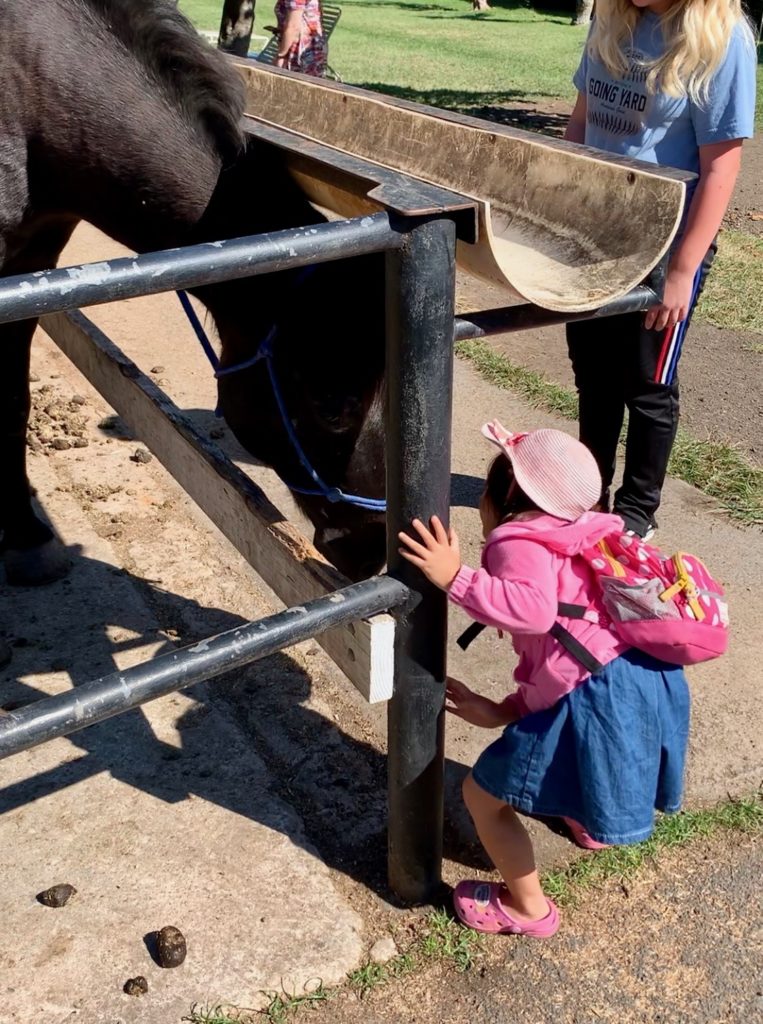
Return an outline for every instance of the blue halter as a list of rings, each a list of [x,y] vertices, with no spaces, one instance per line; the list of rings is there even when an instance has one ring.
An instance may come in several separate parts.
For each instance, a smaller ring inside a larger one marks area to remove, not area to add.
[[[290,490],[303,495],[321,497],[332,503],[343,502],[368,511],[385,513],[387,506],[386,500],[369,498],[345,493],[340,488],[328,486],[312,466],[300,444],[287,410],[275,371],[273,345],[278,331],[277,324],[273,325],[254,356],[238,364],[221,368],[216,354],[186,292],[179,289],[177,294],[188,319],[214,371],[215,379],[245,370],[264,360],[269,376],[273,393],[285,431],[300,462],[305,471],[316,485],[315,489],[307,489],[288,484]],[[215,415],[221,415],[217,409]]]

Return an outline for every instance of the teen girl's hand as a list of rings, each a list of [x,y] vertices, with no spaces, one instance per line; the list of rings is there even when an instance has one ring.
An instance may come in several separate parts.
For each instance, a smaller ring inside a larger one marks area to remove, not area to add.
[[[644,323],[647,330],[653,329],[660,331],[686,319],[690,311],[694,282],[694,273],[677,268],[670,268],[666,276],[663,298],[662,302],[652,307],[646,312]]]
[[[453,529],[446,531],[438,516],[432,516],[429,529],[420,519],[413,519],[412,526],[419,540],[401,531],[398,536],[402,546],[399,550],[401,555],[420,569],[429,581],[444,590],[448,589],[461,568],[460,550],[458,537]]]
[[[473,725],[484,728],[498,728],[509,724],[516,719],[516,715],[505,706],[473,692],[467,685],[452,677],[448,677],[446,681],[446,710],[467,722]]]

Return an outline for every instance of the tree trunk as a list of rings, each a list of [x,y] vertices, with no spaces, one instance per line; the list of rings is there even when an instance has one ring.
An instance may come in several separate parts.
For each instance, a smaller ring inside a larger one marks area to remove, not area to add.
[[[473,11],[480,11],[487,10],[491,9],[488,0],[472,0]]]
[[[577,0],[575,17],[573,19],[572,24],[577,25],[583,25],[589,23],[593,14],[594,0]]]

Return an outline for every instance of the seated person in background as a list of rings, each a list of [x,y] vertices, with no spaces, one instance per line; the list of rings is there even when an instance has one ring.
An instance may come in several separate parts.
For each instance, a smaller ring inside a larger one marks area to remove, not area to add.
[[[327,63],[327,44],[324,36],[319,0],[277,0],[275,11],[278,22],[278,51],[275,63],[278,67],[318,77],[325,75]]]

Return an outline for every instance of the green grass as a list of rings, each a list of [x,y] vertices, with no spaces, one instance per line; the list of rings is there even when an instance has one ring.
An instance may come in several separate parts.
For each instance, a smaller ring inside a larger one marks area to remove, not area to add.
[[[763,333],[763,239],[730,229],[722,232],[719,241],[719,250],[705,288],[697,307],[696,316],[719,327]]]
[[[587,28],[570,26],[569,13],[530,9],[521,3],[499,0],[491,11],[473,14],[469,0],[340,0],[342,17],[330,41],[331,62],[346,81],[452,109],[475,111],[516,99],[560,98],[572,101],[575,93],[570,79],[578,62]],[[180,0],[180,6],[200,29],[218,30],[223,0]],[[260,0],[255,11],[255,33],[264,34],[262,26],[274,23],[272,4]],[[763,72],[758,68],[758,125],[763,128]]]
[[[538,12],[514,2],[477,15],[466,0],[340,0],[343,15],[330,40],[331,63],[339,70],[344,81],[451,108],[465,109],[503,102],[515,98],[561,97],[572,101],[575,92],[570,79],[582,52],[586,29],[571,26],[567,15],[551,11]],[[200,28],[215,29],[219,26],[221,4],[214,0],[181,0],[180,6]],[[272,7],[267,3],[258,3],[255,12],[255,32],[263,33],[263,26],[274,22]]]
[[[188,1024],[245,1024],[253,1019],[251,1015],[254,1011],[247,1011],[219,1004],[214,1006],[210,1005],[194,1004],[189,1014],[180,1019]]]
[[[716,500],[721,508],[733,519],[745,525],[763,525],[763,472],[747,463],[730,444],[716,439],[694,439],[679,429],[668,469],[669,474],[693,485]],[[460,341],[456,347],[457,355],[469,360],[484,378],[497,386],[515,392],[534,406],[572,420],[577,419],[577,397],[571,390],[548,381],[542,374],[517,365],[493,350],[487,342],[480,340]]]
[[[651,837],[643,843],[604,850],[578,860],[565,869],[547,873],[542,879],[543,891],[560,906],[575,906],[586,892],[611,880],[624,884],[646,865],[654,862],[660,853],[691,842],[711,837],[721,830],[731,830],[736,834],[763,835],[763,800],[759,794],[746,799],[726,802],[712,809],[685,812],[660,818]]]
[[[429,927],[421,942],[421,951],[424,957],[431,959],[448,960],[460,972],[465,972],[473,967],[483,948],[484,938],[481,934],[461,926],[448,912],[440,910],[432,913],[429,918]]]
[[[298,1011],[307,1008],[314,1008],[319,1004],[331,998],[331,991],[325,988],[321,982],[316,987],[305,992],[301,995],[291,994],[283,990],[279,993],[266,993],[269,997],[269,1002],[259,1015],[264,1018],[271,1024],[282,1024]]]

